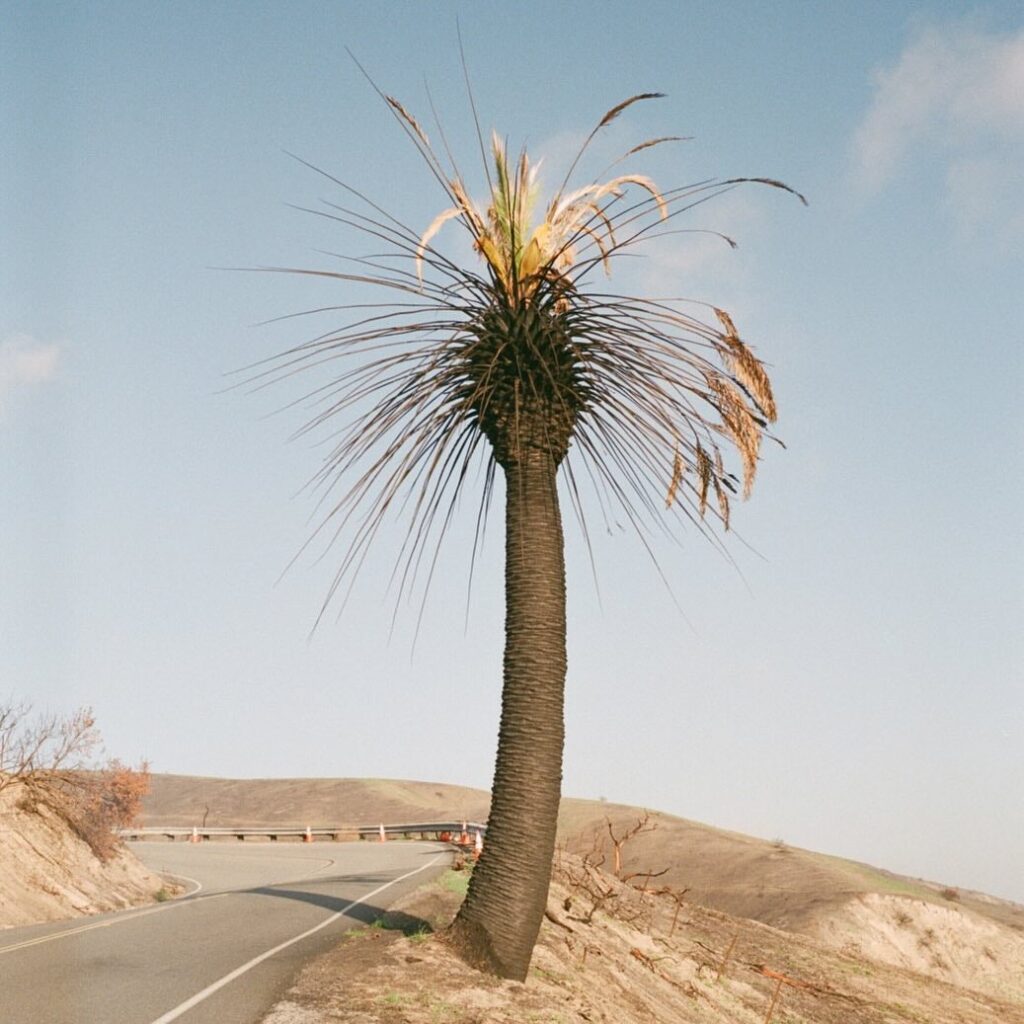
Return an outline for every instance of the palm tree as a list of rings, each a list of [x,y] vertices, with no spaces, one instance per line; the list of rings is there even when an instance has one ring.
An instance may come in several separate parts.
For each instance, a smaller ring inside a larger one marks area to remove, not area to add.
[[[614,508],[626,516],[646,546],[650,524],[691,523],[714,539],[706,514],[728,530],[731,495],[750,492],[762,438],[776,411],[767,374],[724,311],[707,305],[615,295],[588,286],[595,271],[609,271],[619,255],[647,239],[681,230],[674,225],[684,211],[746,181],[792,190],[772,179],[709,180],[663,192],[648,178],[629,173],[569,189],[578,162],[598,132],[632,104],[661,94],[638,94],[602,116],[537,219],[540,180],[525,150],[513,161],[496,134],[487,155],[480,139],[490,201],[478,209],[447,148],[442,161],[418,121],[394,97],[383,97],[444,191],[450,204],[421,235],[402,224],[361,193],[331,177],[360,207],[328,204],[317,212],[383,242],[385,254],[349,259],[351,270],[278,269],[389,289],[389,301],[356,307],[352,322],[288,351],[253,377],[261,381],[340,361],[340,369],[308,396],[315,408],[303,431],[346,420],[316,478],[327,506],[320,529],[348,540],[323,608],[347,591],[385,517],[393,510],[407,516],[408,533],[395,567],[398,593],[429,582],[447,526],[473,466],[484,466],[478,541],[499,467],[505,482],[505,639],[501,721],[486,846],[450,935],[464,959],[504,978],[524,979],[547,900],[561,788],[566,647],[566,596],[559,476],[585,530],[582,496],[592,494],[607,517]],[[448,221],[462,226],[481,262],[467,268],[444,255],[433,240]],[[725,469],[723,448],[737,450],[743,479]],[[673,140],[660,137],[635,146],[623,158]],[[688,311],[709,311],[711,324]]]

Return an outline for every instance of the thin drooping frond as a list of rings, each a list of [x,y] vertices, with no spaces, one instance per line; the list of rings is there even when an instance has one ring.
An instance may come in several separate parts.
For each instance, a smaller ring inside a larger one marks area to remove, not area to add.
[[[758,183],[803,196],[772,178],[709,179],[664,191],[644,174],[628,173],[568,186],[594,135],[635,103],[661,95],[644,92],[614,106],[600,119],[545,205],[538,168],[524,150],[510,158],[506,140],[493,133],[484,169],[488,201],[478,207],[445,142],[442,156],[435,152],[422,125],[402,103],[377,90],[438,181],[449,202],[424,229],[412,230],[358,190],[327,174],[348,196],[348,205],[327,203],[312,211],[379,243],[372,256],[340,257],[342,269],[270,268],[383,292],[381,309],[365,302],[324,307],[331,312],[350,309],[351,320],[250,369],[249,382],[257,388],[309,370],[326,376],[300,400],[309,416],[300,434],[320,436],[327,449],[313,483],[320,521],[313,537],[344,546],[325,605],[343,598],[383,524],[391,515],[403,517],[408,530],[391,575],[398,599],[429,583],[445,533],[467,483],[481,473],[486,487],[477,507],[476,543],[482,537],[496,465],[507,466],[531,448],[543,448],[565,467],[574,506],[581,518],[591,492],[603,519],[628,522],[647,547],[649,534],[692,523],[714,540],[707,518],[730,528],[730,495],[748,496],[757,472],[761,443],[777,413],[767,372],[726,311],[703,303],[633,297],[600,291],[591,284],[592,269],[610,273],[617,258],[664,234],[698,229],[676,227],[691,208],[744,183]],[[468,233],[481,264],[468,268],[447,257],[437,244],[452,221]],[[622,159],[681,137],[664,135],[632,146]],[[733,452],[739,463],[737,474],[726,468]],[[590,481],[585,495],[576,481]]]

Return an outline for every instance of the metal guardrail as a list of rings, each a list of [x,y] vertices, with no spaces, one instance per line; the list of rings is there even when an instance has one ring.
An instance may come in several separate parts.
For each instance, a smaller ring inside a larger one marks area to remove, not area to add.
[[[346,838],[368,840],[400,836],[407,839],[417,835],[420,839],[432,838],[439,841],[459,841],[465,836],[467,841],[475,843],[477,834],[483,837],[488,827],[483,823],[459,820],[453,821],[365,825],[293,826],[252,826],[248,825],[207,827],[199,826],[150,826],[118,829],[119,835],[128,840],[138,840],[150,837],[161,837],[171,840],[185,839],[195,841],[232,837],[241,840],[251,837],[260,837],[275,841],[281,838],[296,837],[308,842],[318,838],[328,838],[337,842]]]
[[[379,838],[380,834],[409,836],[415,834],[432,834],[439,837],[445,834],[453,835],[465,833],[473,837],[477,832],[485,836],[487,829],[487,824],[461,820],[454,822],[442,822],[368,826],[361,826],[358,831],[361,839]]]

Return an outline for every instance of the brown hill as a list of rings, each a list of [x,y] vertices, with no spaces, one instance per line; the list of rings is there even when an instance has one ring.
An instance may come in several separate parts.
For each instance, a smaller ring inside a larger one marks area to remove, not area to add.
[[[153,774],[150,792],[143,800],[142,825],[208,825],[212,827],[236,825],[362,825],[383,821],[394,823],[425,821],[450,817],[485,821],[490,795],[480,790],[444,784],[372,779],[232,779]]]
[[[1024,999],[1024,908],[1009,902],[887,872],[863,864],[734,833],[665,814],[617,804],[567,798],[562,803],[559,840],[566,850],[614,870],[614,842],[642,821],[645,826],[621,847],[620,875],[663,872],[653,884],[687,890],[691,903],[810,937],[827,945],[1006,998]],[[414,822],[448,818],[486,820],[489,794],[479,790],[443,784],[406,781],[343,779],[281,779],[231,780],[155,774],[143,811],[144,824],[209,825],[259,824],[326,825]]]

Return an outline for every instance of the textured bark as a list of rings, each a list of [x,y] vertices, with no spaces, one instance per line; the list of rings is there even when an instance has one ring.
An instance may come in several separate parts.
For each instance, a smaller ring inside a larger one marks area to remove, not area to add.
[[[450,936],[457,950],[471,964],[502,977],[524,980],[547,902],[561,788],[566,660],[565,581],[563,539],[556,484],[558,455],[542,447],[524,446],[504,466],[506,481],[506,628],[501,721],[491,809],[485,846]]]

